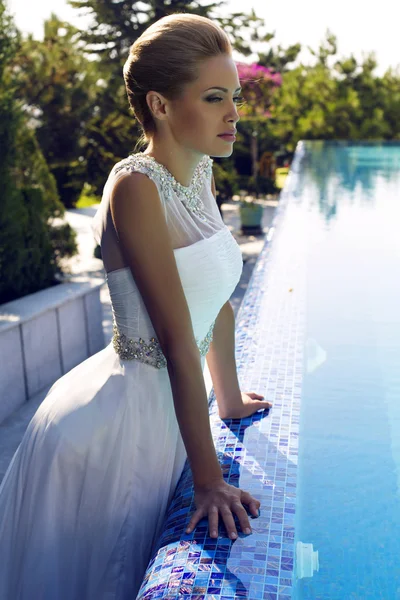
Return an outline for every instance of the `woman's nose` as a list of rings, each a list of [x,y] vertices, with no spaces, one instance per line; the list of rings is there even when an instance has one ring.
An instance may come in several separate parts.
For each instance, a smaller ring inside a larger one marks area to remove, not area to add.
[[[232,110],[229,115],[228,118],[228,120],[235,123],[239,121],[240,119],[239,113],[238,112],[237,107],[234,103]]]

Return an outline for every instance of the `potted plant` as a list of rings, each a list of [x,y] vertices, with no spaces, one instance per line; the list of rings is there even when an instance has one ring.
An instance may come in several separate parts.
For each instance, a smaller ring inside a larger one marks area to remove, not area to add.
[[[254,178],[250,177],[248,181],[247,190],[241,190],[240,197],[239,211],[242,234],[246,235],[253,234],[258,234],[262,233],[262,228],[261,226],[263,214],[263,207],[261,203],[257,201],[257,195]]]

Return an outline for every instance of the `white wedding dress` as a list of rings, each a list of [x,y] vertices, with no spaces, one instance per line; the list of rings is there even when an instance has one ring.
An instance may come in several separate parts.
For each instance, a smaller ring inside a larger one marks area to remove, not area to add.
[[[168,371],[145,306],[129,268],[124,264],[109,209],[110,192],[117,179],[134,171],[145,173],[157,185],[203,365],[218,312],[231,295],[239,281],[243,266],[240,248],[223,222],[211,190],[211,159],[206,155],[197,167],[190,186],[184,187],[154,158],[134,153],[113,167],[105,186],[102,201],[93,221],[93,232],[101,244],[114,318],[114,339],[109,345],[74,368],[55,383],[32,419],[0,486],[0,600],[133,600],[137,594],[164,518],[164,514],[182,471],[186,455],[175,414]]]

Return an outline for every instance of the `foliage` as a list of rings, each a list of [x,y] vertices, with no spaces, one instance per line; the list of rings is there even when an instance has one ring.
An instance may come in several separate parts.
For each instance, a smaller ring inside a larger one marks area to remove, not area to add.
[[[256,63],[248,64],[239,62],[237,65],[238,73],[242,88],[242,92],[245,102],[241,108],[240,115],[244,122],[251,123],[250,143],[252,166],[251,177],[247,184],[247,190],[253,194],[257,199],[259,192],[270,193],[270,190],[275,188],[266,181],[261,181],[258,174],[259,150],[258,136],[270,115],[270,107],[275,89],[281,85],[282,79],[280,73],[276,73],[267,67]]]
[[[215,181],[218,198],[221,202],[230,198],[239,192],[239,180],[238,175],[234,167],[232,159],[228,159],[224,158],[222,163],[217,160],[219,159],[214,160],[213,165],[213,173]]]
[[[43,41],[36,40],[30,35],[22,43],[13,62],[13,75],[16,82],[19,97],[23,99],[25,111],[35,129],[40,146],[52,173],[56,179],[58,192],[65,206],[69,207],[74,206],[86,177],[86,166],[82,145],[85,134],[86,125],[93,112],[93,107],[99,87],[98,82],[99,75],[97,65],[84,56],[77,29],[71,25],[59,20],[54,14],[45,23]]]
[[[0,178],[2,185],[2,193],[0,207],[0,304],[55,283],[55,276],[58,271],[58,255],[64,253],[60,248],[62,244],[68,244],[67,253],[76,252],[75,235],[72,231],[64,232],[57,244],[52,242],[54,232],[50,223],[51,218],[62,216],[64,208],[59,200],[54,179],[49,172],[46,162],[19,102],[15,99],[17,86],[13,74],[12,64],[19,48],[20,38],[11,18],[6,12],[4,2],[0,0]]]
[[[245,100],[244,104],[241,107],[241,118],[245,120],[249,118],[258,118],[257,120],[263,117],[268,118],[270,114],[269,108],[271,103],[274,90],[282,84],[282,78],[280,73],[275,73],[269,68],[256,63],[249,64],[238,62],[236,64],[242,88],[242,94]]]
[[[265,195],[276,194],[279,190],[276,185],[274,179],[268,177],[258,176],[256,182],[253,176],[248,177],[242,177],[242,184],[241,189],[246,189],[248,193],[256,195],[257,193]]]
[[[289,64],[293,63],[297,58],[301,50],[301,44],[297,43],[285,49],[280,44],[275,48],[271,47],[266,51],[262,52],[258,52],[258,65],[268,66],[273,72],[282,73],[290,70]],[[265,39],[266,43],[274,39],[274,34],[269,34]]]
[[[76,233],[68,224],[55,225],[53,220],[64,215],[65,209],[59,199],[54,178],[49,171],[34,134],[23,121],[15,131],[14,141],[17,158],[9,171],[12,177],[12,194],[4,196],[0,210],[0,267],[2,275],[0,282],[0,304],[58,283],[57,276],[61,274],[61,259],[77,254]]]
[[[83,208],[91,206],[94,204],[98,204],[101,200],[101,197],[94,194],[93,191],[93,186],[91,186],[87,183],[85,183],[81,192],[81,194],[76,205],[76,208]]]
[[[373,72],[378,64],[372,54],[368,55],[359,66],[354,57],[336,61],[331,69],[328,64],[328,58],[336,55],[336,38],[328,33],[326,43],[321,45],[319,52],[315,52],[316,64],[307,66],[301,65],[283,74],[281,87],[277,91],[271,111],[270,130],[274,137],[279,140],[286,150],[293,152],[299,140],[334,139],[338,140],[400,139],[400,75],[389,69],[382,78],[374,76]]]
[[[263,23],[262,19],[258,18],[253,9],[249,13],[237,12],[223,16],[220,9],[225,5],[225,0],[219,0],[205,4],[197,0],[144,0],[138,3],[133,0],[116,0],[112,2],[104,2],[104,0],[69,0],[69,4],[73,7],[80,10],[84,9],[86,14],[92,17],[91,25],[86,30],[81,32],[81,39],[85,43],[87,52],[91,52],[101,57],[102,61],[107,61],[114,73],[119,72],[123,62],[127,57],[131,44],[152,24],[164,16],[182,12],[211,18],[220,24],[229,36],[234,47],[243,57],[252,54],[251,44],[246,41],[245,37],[250,37],[251,41],[261,41],[265,38],[259,34],[260,28]]]

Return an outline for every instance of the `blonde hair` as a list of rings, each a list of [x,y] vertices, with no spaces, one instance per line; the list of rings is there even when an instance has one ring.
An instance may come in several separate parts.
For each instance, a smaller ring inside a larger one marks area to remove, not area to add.
[[[146,100],[146,94],[150,91],[158,92],[168,99],[173,100],[179,97],[185,85],[197,80],[199,63],[209,58],[223,54],[232,55],[232,48],[227,34],[210,19],[197,15],[177,13],[162,18],[149,27],[131,46],[129,56],[124,65],[123,74],[128,98],[131,110],[141,126],[142,134],[138,145],[149,142],[156,129],[154,120]]]

